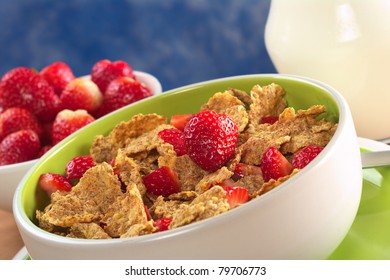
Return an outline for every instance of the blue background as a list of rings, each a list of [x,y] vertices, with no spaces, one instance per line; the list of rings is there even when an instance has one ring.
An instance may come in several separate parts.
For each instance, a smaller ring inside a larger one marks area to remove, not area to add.
[[[264,46],[264,28],[268,14],[270,0],[194,0],[190,1],[172,0],[71,0],[65,1],[43,0],[0,0],[0,76],[15,67],[20,66],[32,67],[38,70],[55,61],[63,61],[69,64],[76,76],[89,74],[93,64],[102,59],[125,60],[136,70],[149,72],[157,77],[165,90],[192,83],[217,78],[235,75],[258,73],[276,73]]]

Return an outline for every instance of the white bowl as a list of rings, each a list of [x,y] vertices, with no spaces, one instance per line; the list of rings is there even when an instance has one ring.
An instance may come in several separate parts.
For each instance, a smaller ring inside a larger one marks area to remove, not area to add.
[[[0,176],[1,180],[0,185],[0,209],[2,209],[11,212],[12,210],[12,204],[13,196],[18,184],[30,167],[31,167],[39,160],[31,160],[31,161],[9,165],[4,166],[0,166]],[[153,95],[158,95],[162,93],[162,87],[158,79],[151,74],[139,71],[134,71],[137,80],[145,84],[150,88]],[[84,77],[90,77],[89,75]]]
[[[28,251],[33,259],[323,259],[330,255],[341,242],[352,224],[358,208],[362,189],[362,173],[359,147],[355,130],[350,111],[346,102],[336,90],[322,83],[302,78],[275,74],[232,77],[209,81],[175,89],[121,109],[93,123],[77,132],[45,155],[36,166],[29,171],[17,188],[14,198],[14,213],[17,224]],[[137,112],[148,113],[153,112],[166,115],[183,113],[191,109],[193,113],[214,93],[230,87],[248,90],[256,83],[264,85],[273,82],[279,84],[287,90],[286,98],[293,107],[299,103],[306,105],[318,104],[324,102],[331,107],[330,111],[338,115],[338,127],[333,137],[321,154],[299,173],[278,187],[258,198],[218,216],[168,231],[133,238],[106,240],[92,240],[76,239],[59,236],[47,232],[34,225],[34,214],[37,206],[36,183],[41,173],[57,166],[54,170],[60,170],[67,160],[82,150],[86,152],[95,134],[106,133],[121,120],[128,119]]]

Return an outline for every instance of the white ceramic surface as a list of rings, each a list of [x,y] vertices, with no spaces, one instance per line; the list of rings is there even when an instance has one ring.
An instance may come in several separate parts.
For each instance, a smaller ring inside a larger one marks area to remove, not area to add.
[[[0,209],[2,209],[11,212],[12,210],[12,202],[14,193],[17,186],[20,181],[24,175],[38,160],[33,160],[31,161],[15,164],[4,166],[0,166]],[[157,95],[162,93],[162,87],[158,79],[151,74],[139,71],[134,71],[137,80],[147,85],[152,91],[153,95]]]
[[[24,213],[22,202],[23,183],[18,187],[14,199],[14,213],[16,221],[28,251],[33,259],[322,259],[327,257],[341,242],[351,226],[359,206],[362,184],[362,173],[359,147],[355,130],[350,111],[345,100],[337,91],[321,83],[288,76],[278,76],[287,79],[294,79],[311,83],[328,91],[338,105],[340,113],[338,128],[334,136],[322,153],[298,174],[275,189],[262,196],[224,214],[172,230],[134,238],[109,240],[86,240],[67,238],[48,233],[36,227]],[[197,88],[212,81],[196,84]],[[182,90],[188,95],[191,91]]]

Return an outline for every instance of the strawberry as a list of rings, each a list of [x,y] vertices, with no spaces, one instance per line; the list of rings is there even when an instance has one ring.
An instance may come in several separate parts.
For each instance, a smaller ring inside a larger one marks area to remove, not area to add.
[[[152,96],[151,90],[144,84],[131,78],[127,77],[118,77],[111,82],[108,86],[104,94],[104,99],[102,109],[99,116],[104,115],[113,111],[139,100]]]
[[[169,229],[169,225],[171,224],[172,220],[171,218],[159,218],[154,221],[154,226],[160,229],[157,231],[164,231]]]
[[[173,145],[175,151],[178,156],[182,156],[182,155],[186,154],[186,151],[184,139],[184,134],[182,131],[175,128],[168,128],[170,129],[166,129],[159,131],[158,135],[163,141]]]
[[[62,93],[60,97],[61,104],[63,109],[75,110],[80,109],[86,110],[88,113],[92,114],[102,105],[103,101],[103,96],[96,84],[89,79],[85,78],[76,78],[67,84]]]
[[[60,96],[63,90],[68,83],[74,79],[75,79],[75,77],[71,69],[66,63],[59,61],[57,61],[47,66],[40,71],[40,75],[44,78],[53,89],[55,93],[59,96]]]
[[[92,122],[96,119],[93,117],[84,110],[79,110],[73,111],[65,109],[58,113],[53,123],[53,133],[52,137],[54,146],[56,144],[74,132]]]
[[[176,172],[172,170],[166,166],[163,166],[158,169],[154,171],[143,177],[143,181],[146,188],[148,192],[157,195],[161,195],[166,197],[174,193],[180,192],[181,188],[179,182]]]
[[[249,193],[247,189],[242,187],[229,186],[225,186],[224,189],[226,192],[226,197],[230,206],[231,209],[247,202],[249,198]]]
[[[124,76],[125,77],[135,78],[134,76],[132,67],[127,63],[121,60],[112,62],[108,59],[104,59],[99,61],[95,63],[91,70],[91,78],[93,82],[97,84],[97,85],[103,94],[111,81],[118,77]]]
[[[40,150],[40,143],[38,135],[32,130],[28,129],[26,130],[20,130],[7,135],[0,143],[0,165],[5,165],[17,163],[26,161],[31,160],[37,158],[38,154]]]
[[[267,117],[262,117],[260,121],[260,123],[265,124],[265,123],[269,124],[273,124],[279,120],[280,119],[276,116],[269,116]]]
[[[50,197],[52,193],[53,193],[57,191],[62,191],[67,192],[71,191],[72,187],[72,185],[67,178],[63,176],[58,174],[49,173],[45,173],[40,175],[38,182],[38,184]]]
[[[23,108],[15,107],[11,108],[7,109],[2,113],[0,115],[0,141],[6,136],[11,133],[20,130],[26,129],[30,129],[34,131],[41,139],[43,132],[41,125],[34,115],[28,110]]]
[[[237,163],[234,171],[235,175],[236,175],[240,178],[245,177],[243,176],[258,175],[262,175],[262,172],[260,167],[258,166],[245,164],[240,162],[241,163]]]
[[[52,145],[46,145],[42,147],[41,148],[38,154],[38,158],[40,158],[42,156],[48,151],[52,148]]]
[[[52,88],[42,76],[30,69],[25,67],[18,67],[9,71],[2,77],[0,85],[0,103],[4,110],[13,107],[21,107],[29,110],[41,121],[48,121],[53,120],[60,108],[60,102],[59,98],[55,93]]]
[[[81,178],[88,169],[96,165],[91,155],[81,155],[83,156],[78,156],[70,160],[67,164],[65,169],[66,173],[66,177],[68,180],[79,179]]]
[[[292,165],[278,149],[274,147],[269,147],[262,156],[260,166],[263,174],[263,178],[266,182],[272,179],[276,180],[279,178],[290,174],[292,170]]]
[[[236,146],[238,139],[238,128],[232,119],[226,115],[217,113],[213,111],[205,110],[194,115],[188,122],[184,129],[185,142],[187,153],[196,164],[206,171],[213,172],[225,165],[234,155]]]
[[[179,114],[177,115],[173,115],[170,120],[170,124],[174,126],[178,129],[182,131],[184,131],[184,128],[188,122],[193,116],[193,114]]]
[[[308,164],[323,150],[323,146],[311,145],[310,145],[303,148],[298,151],[293,155],[292,164],[294,168],[302,169],[303,168]]]

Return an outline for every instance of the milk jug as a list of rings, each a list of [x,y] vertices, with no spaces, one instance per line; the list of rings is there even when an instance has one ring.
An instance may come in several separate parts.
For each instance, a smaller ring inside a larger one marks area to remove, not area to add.
[[[270,57],[279,73],[299,75],[308,77],[322,81],[337,89],[346,99],[351,109],[358,136],[374,139],[390,139],[390,0],[272,0],[265,30],[265,44]]]

